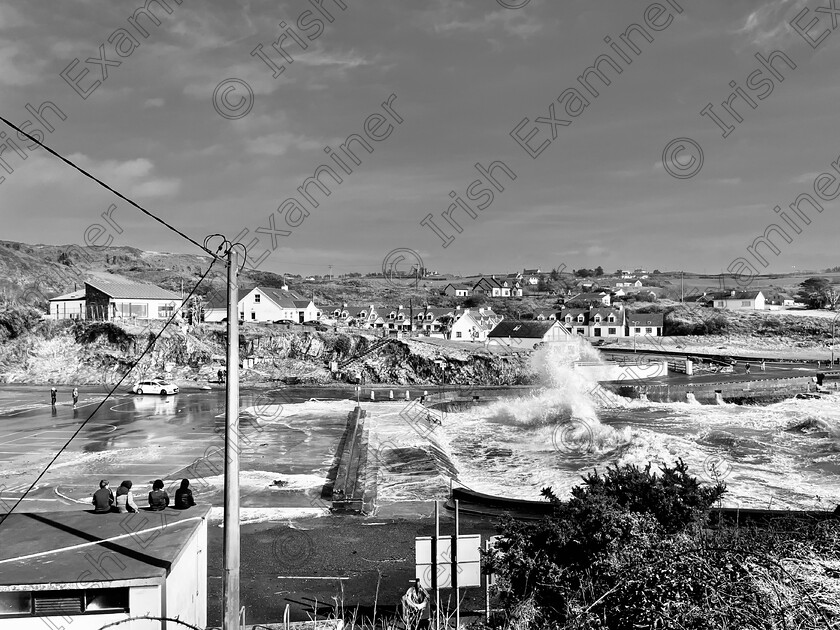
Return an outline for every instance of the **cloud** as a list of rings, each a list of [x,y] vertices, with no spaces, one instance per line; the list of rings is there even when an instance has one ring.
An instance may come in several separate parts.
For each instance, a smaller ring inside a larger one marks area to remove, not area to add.
[[[487,13],[480,17],[469,19],[459,19],[453,15],[451,7],[447,5],[435,15],[432,30],[436,33],[447,35],[462,32],[487,34],[500,32],[523,39],[527,39],[543,30],[543,23],[535,18],[530,12],[502,9]]]
[[[250,153],[259,155],[276,156],[284,155],[291,148],[296,148],[302,150],[307,150],[322,149],[326,143],[300,135],[281,132],[277,133],[264,135],[254,139],[250,139],[246,141],[246,150]],[[341,139],[336,141],[340,143]]]
[[[163,98],[150,98],[145,101],[143,106],[146,108],[157,107],[162,107],[165,103]]]
[[[745,19],[743,25],[735,31],[736,34],[748,36],[750,45],[765,46],[775,45],[795,33],[789,24],[790,19],[796,14],[801,6],[805,4],[808,0],[775,0],[766,3],[750,13]]]

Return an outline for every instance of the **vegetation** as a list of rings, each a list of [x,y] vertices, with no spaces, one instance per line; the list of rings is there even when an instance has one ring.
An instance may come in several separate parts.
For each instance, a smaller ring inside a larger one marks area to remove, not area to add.
[[[704,486],[690,474],[681,459],[673,467],[662,466],[659,474],[630,465],[608,468],[605,474],[594,473],[585,477],[568,502],[561,503],[548,487],[543,494],[557,507],[553,516],[535,524],[506,520],[498,527],[502,537],[495,549],[485,554],[486,565],[497,575],[497,587],[506,613],[499,624],[507,628],[550,628],[582,630],[653,628],[669,629],[804,628],[831,627],[828,619],[840,613],[840,583],[836,580],[840,558],[840,529],[834,521],[752,529],[723,526],[714,530],[708,529],[709,509],[726,491],[723,485]]]
[[[36,328],[42,321],[42,316],[40,310],[24,306],[22,307],[13,307],[1,312],[0,313],[0,341],[14,339]]]

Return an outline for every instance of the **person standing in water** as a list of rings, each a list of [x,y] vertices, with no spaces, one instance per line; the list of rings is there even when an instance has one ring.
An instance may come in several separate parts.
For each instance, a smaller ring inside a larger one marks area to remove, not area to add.
[[[72,392],[73,408],[75,410],[77,406],[79,395],[78,390],[75,386]]]
[[[50,391],[51,399],[51,403],[52,407],[56,407],[57,393],[57,389],[53,386]]]

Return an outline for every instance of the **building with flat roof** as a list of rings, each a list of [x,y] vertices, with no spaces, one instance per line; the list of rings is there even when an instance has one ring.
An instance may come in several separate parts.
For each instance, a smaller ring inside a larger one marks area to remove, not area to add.
[[[210,507],[199,506],[186,510],[143,511],[125,514],[95,514],[88,510],[76,512],[14,513],[3,522],[0,550],[0,630],[36,630],[68,628],[72,630],[96,630],[107,624],[143,616],[175,618],[197,627],[205,628],[207,621],[207,521]],[[120,628],[148,629],[150,621],[121,623]],[[184,625],[161,622],[160,629],[180,628]]]

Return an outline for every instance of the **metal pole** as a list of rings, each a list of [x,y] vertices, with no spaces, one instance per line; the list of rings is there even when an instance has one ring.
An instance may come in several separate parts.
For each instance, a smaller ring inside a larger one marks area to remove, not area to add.
[[[460,630],[460,602],[459,593],[460,589],[458,583],[457,577],[458,573],[458,551],[459,523],[459,500],[455,499],[455,536],[452,545],[453,552],[452,557],[452,565],[451,569],[452,579],[455,587],[456,605],[456,630]]]
[[[488,573],[484,575],[485,581],[485,620],[488,625],[490,622],[490,585],[491,575]],[[490,547],[490,541],[489,539],[485,541],[485,551],[489,551]]]
[[[437,541],[439,540],[440,532],[439,509],[439,505],[437,500],[435,500],[435,534],[434,557],[433,566],[435,577],[435,629],[440,630],[440,590],[438,577],[437,554]]]
[[[226,408],[225,453],[224,520],[224,571],[223,594],[223,630],[240,630],[240,556],[239,497],[239,454],[238,431],[239,397],[239,336],[238,283],[237,277],[239,264],[237,251],[232,246],[228,253],[228,294]]]

